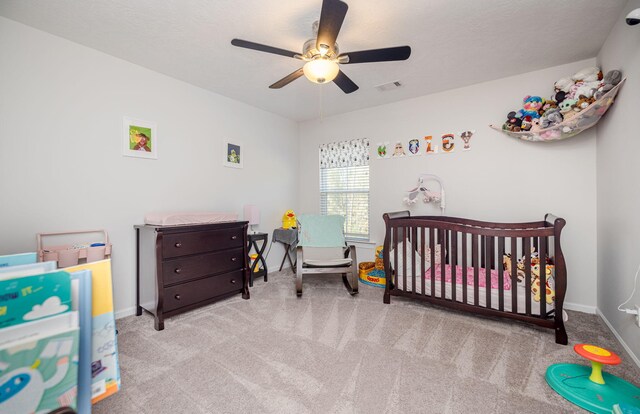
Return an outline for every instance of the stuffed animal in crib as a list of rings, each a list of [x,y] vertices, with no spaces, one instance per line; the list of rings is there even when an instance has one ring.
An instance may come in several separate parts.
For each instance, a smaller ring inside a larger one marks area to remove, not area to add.
[[[532,283],[531,289],[533,294],[534,294],[533,298],[535,302],[540,302],[541,298],[540,285],[540,279],[535,279]],[[546,288],[546,302],[551,305],[555,299],[555,292],[550,286],[547,281]]]
[[[542,107],[544,103],[544,99],[538,96],[531,96],[527,95],[523,100],[523,108],[519,112],[522,118],[529,116],[533,119],[534,118],[539,118],[540,116],[539,112]]]
[[[546,303],[551,304],[555,299],[555,292],[552,287],[552,282],[554,266],[552,265],[545,265],[546,299]],[[540,301],[540,263],[532,266],[531,270],[532,272],[532,277],[531,290],[534,295],[534,299],[536,302]]]

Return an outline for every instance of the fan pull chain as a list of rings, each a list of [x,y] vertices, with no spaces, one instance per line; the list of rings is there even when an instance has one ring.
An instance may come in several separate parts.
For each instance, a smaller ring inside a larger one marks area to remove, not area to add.
[[[320,86],[319,90],[321,91],[319,92],[320,98],[320,106],[319,110],[320,114],[320,121],[323,122],[324,115],[323,114],[323,93],[324,85],[318,85]]]

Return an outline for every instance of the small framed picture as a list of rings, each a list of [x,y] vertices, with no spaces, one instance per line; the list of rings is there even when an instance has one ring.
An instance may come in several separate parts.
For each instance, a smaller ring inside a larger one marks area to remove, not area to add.
[[[243,145],[237,141],[224,141],[223,144],[223,153],[224,157],[223,161],[223,165],[227,167],[236,168],[243,168],[244,154],[245,156]]]
[[[155,123],[127,117],[123,118],[123,155],[127,156],[152,159],[157,159],[158,143],[157,127]]]

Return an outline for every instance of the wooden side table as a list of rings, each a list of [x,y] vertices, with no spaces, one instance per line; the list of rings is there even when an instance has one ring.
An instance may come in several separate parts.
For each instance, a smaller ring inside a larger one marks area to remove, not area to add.
[[[265,249],[268,243],[268,233],[248,233],[248,242],[247,253],[251,253],[252,246],[258,256],[249,269],[250,275],[249,286],[252,287],[254,278],[264,277],[264,281],[268,282],[268,274],[267,265],[263,255]],[[262,245],[258,246],[258,241],[262,241]]]

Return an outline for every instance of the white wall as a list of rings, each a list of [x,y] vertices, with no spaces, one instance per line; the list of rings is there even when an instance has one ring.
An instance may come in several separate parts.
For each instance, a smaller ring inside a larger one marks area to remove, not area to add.
[[[625,25],[624,18],[629,11],[640,7],[640,0],[633,0],[628,3],[598,55],[598,62],[606,69],[620,69],[628,79],[620,91],[615,104],[597,127],[598,141],[597,145],[598,267],[598,309],[627,346],[627,350],[635,354],[636,362],[640,366],[640,329],[634,323],[634,316],[617,311],[617,306],[628,298],[633,288],[634,275],[640,263],[640,246],[637,239],[640,234],[640,192],[638,188],[640,143],[635,122],[640,105],[640,26]],[[640,305],[640,291],[627,306]]]
[[[489,123],[501,124],[510,110],[518,109],[522,98],[527,94],[549,96],[555,81],[595,62],[591,59],[404,101],[300,124],[300,172],[298,205],[301,212],[319,212],[318,144],[366,136],[371,140],[370,185],[371,208],[370,217],[372,239],[381,245],[384,237],[384,224],[382,218],[384,212],[406,209],[402,202],[406,190],[414,186],[419,173],[432,173],[444,178],[447,195],[447,215],[503,222],[541,220],[548,211],[567,220],[562,241],[568,268],[568,289],[566,300],[573,309],[594,312],[596,304],[596,212],[595,128],[571,139],[550,143],[531,143],[513,139],[488,127]],[[471,141],[472,151],[460,152],[462,143],[457,141],[455,153],[386,160],[375,159],[374,144],[381,141],[407,140],[432,135],[436,140],[444,133],[458,133],[468,129],[477,130]],[[412,209],[414,214],[439,214],[436,207],[418,204]]]
[[[114,244],[113,263],[115,306],[120,315],[133,309],[135,302],[135,250],[133,225],[142,223],[146,212],[203,210],[239,213],[242,219],[242,206],[249,203],[259,205],[262,222],[259,229],[269,232],[279,225],[283,210],[296,207],[297,174],[291,162],[298,154],[297,123],[280,117],[6,19],[0,18],[0,189],[2,195],[0,218],[0,254],[35,250],[35,233],[98,228],[106,228]],[[159,137],[159,159],[155,161],[121,156],[123,115],[157,122]],[[222,139],[240,140],[245,146],[244,170],[222,167]],[[269,263],[275,270],[283,251],[278,245],[271,252]]]

